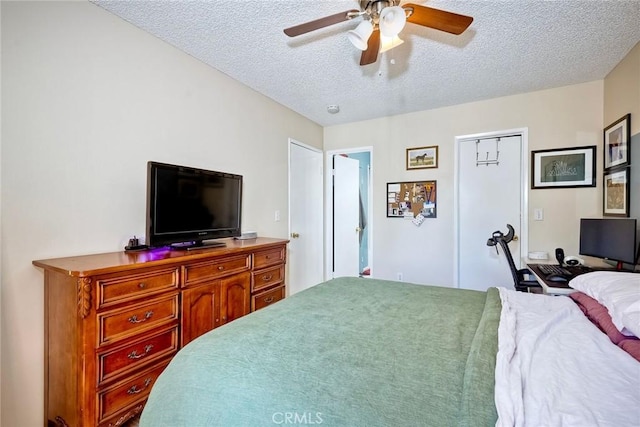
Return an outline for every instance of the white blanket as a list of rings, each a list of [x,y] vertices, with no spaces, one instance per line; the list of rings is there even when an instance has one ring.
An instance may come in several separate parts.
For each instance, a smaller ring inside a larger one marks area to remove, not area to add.
[[[496,426],[640,426],[640,363],[611,342],[608,337],[589,321],[570,298],[522,293],[500,288],[502,308],[499,330],[499,347],[496,364],[496,388],[495,396],[498,415]]]

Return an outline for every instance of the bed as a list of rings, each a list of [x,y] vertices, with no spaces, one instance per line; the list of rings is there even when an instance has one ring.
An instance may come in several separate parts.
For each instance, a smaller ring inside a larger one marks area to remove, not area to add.
[[[140,426],[256,426],[280,424],[321,424],[331,426],[376,426],[593,425],[640,425],[640,361],[609,339],[588,317],[586,311],[570,298],[527,294],[494,288],[485,292],[419,285],[366,278],[340,278],[325,282],[201,336],[179,352],[156,382],[141,417]]]

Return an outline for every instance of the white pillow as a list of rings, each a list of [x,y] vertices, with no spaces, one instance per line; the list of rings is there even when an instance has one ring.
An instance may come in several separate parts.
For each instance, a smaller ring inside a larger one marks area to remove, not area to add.
[[[599,271],[579,275],[570,281],[571,287],[588,295],[595,299],[607,308],[614,324],[624,335],[632,334],[640,338],[640,273]]]

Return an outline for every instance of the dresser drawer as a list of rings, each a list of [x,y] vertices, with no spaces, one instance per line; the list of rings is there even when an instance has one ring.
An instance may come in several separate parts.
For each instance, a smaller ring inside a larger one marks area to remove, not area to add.
[[[252,272],[252,291],[263,289],[276,284],[283,282],[284,278],[284,265],[262,270],[258,272]]]
[[[179,325],[172,328],[143,339],[105,352],[98,353],[98,385],[102,385],[105,382],[122,374],[149,364],[162,358],[175,354],[178,348],[178,333]]]
[[[285,298],[285,285],[281,285],[271,290],[266,291],[256,295],[253,294],[251,304],[252,311],[255,311],[265,307]]]
[[[143,297],[147,298],[152,295],[172,289],[177,289],[179,285],[179,269],[176,267],[160,270],[156,270],[132,274],[101,277],[96,280],[96,286],[98,309],[114,305],[115,304]]]
[[[115,386],[98,391],[97,402],[97,409],[98,423],[107,425],[108,418],[116,416],[126,412],[147,398],[152,387],[158,377],[166,367],[169,361],[165,361],[152,368],[136,376],[129,380],[119,383]]]
[[[185,285],[189,285],[211,279],[226,276],[231,274],[250,270],[250,255],[244,255],[242,256],[223,258],[218,260],[188,265],[184,267],[184,281]]]
[[[254,256],[253,265],[253,269],[258,269],[278,264],[284,263],[285,259],[285,247],[283,247],[268,249],[270,250],[259,251],[255,252]]]
[[[155,299],[127,307],[119,309],[98,313],[97,318],[97,323],[98,329],[97,333],[99,346],[105,345],[115,341],[139,334],[159,326],[173,322],[177,322],[178,318],[179,303],[178,302],[179,298],[178,293],[167,296],[159,297]]]

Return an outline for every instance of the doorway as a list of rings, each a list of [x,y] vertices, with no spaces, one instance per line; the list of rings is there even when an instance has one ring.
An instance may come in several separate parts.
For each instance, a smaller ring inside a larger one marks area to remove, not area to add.
[[[290,242],[288,246],[289,253],[288,260],[288,291],[290,295],[311,287],[323,281],[324,252],[323,245],[323,157],[322,151],[289,138],[289,236]]]
[[[325,278],[345,276],[353,276],[370,277],[373,272],[372,238],[373,224],[371,215],[372,209],[372,175],[373,155],[371,147],[327,151],[325,169],[330,172],[326,174],[326,258]]]
[[[513,287],[513,281],[508,263],[503,253],[498,253],[495,247],[485,245],[492,232],[499,230],[506,233],[508,223],[513,226],[518,237],[509,244],[516,266],[520,266],[522,255],[527,253],[528,217],[527,213],[528,139],[528,130],[524,128],[512,130],[456,137],[455,154],[455,190],[454,211],[455,239],[454,282],[458,287],[483,291],[492,286]]]

